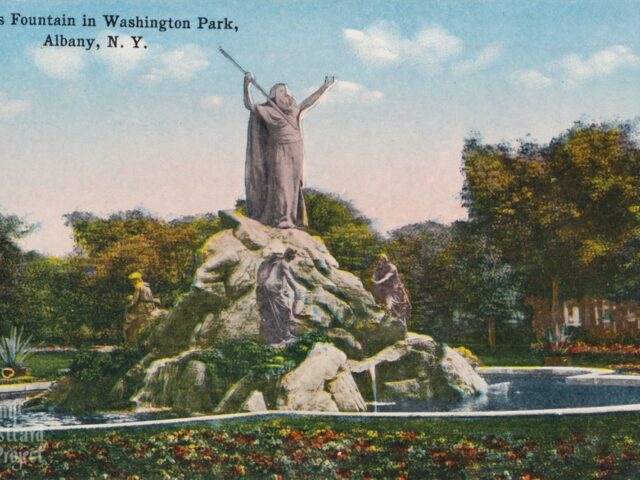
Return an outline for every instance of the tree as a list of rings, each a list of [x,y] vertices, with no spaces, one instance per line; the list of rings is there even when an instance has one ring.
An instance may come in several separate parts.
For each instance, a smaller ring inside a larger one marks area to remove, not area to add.
[[[587,125],[579,123],[544,146],[525,143],[516,151],[504,145],[481,145],[477,139],[467,140],[463,154],[463,171],[465,178],[463,198],[471,220],[477,228],[484,232],[492,245],[508,263],[514,266],[523,280],[526,294],[551,298],[553,322],[560,322],[559,300],[586,295],[606,295],[614,291],[628,291],[628,279],[622,278],[625,272],[636,272],[640,213],[640,152],[633,138],[633,129],[628,125],[611,124]]]
[[[81,307],[92,312],[91,327],[107,339],[118,338],[128,295],[132,292],[127,277],[131,272],[140,271],[166,307],[170,307],[178,297],[189,289],[199,262],[198,250],[207,238],[222,228],[219,218],[211,215],[185,217],[168,222],[154,217],[140,210],[115,213],[107,218],[100,218],[86,212],[75,212],[66,216],[67,224],[72,227],[77,248],[79,253],[75,260],[75,267],[84,273],[83,289],[86,293],[83,300],[89,303]]]
[[[336,259],[342,268],[356,274],[366,283],[370,281],[373,266],[384,249],[384,243],[381,237],[371,226],[371,221],[356,209],[351,203],[331,194],[309,189],[304,192],[308,212],[310,233],[321,236],[325,242],[329,250]]]
[[[10,324],[14,324],[19,316],[21,300],[19,293],[20,286],[24,280],[25,262],[24,254],[19,246],[17,241],[32,231],[33,226],[27,224],[21,219],[14,215],[5,215],[0,213],[0,320],[0,333],[4,334],[8,332]]]
[[[504,330],[504,326],[519,319],[520,302],[516,280],[512,272],[491,249],[486,240],[468,222],[457,222],[449,227],[430,222],[412,225],[392,232],[387,248],[399,270],[410,293],[413,309],[411,329],[416,331],[433,335],[442,341],[475,342],[485,337],[490,319],[498,325],[499,334]]]

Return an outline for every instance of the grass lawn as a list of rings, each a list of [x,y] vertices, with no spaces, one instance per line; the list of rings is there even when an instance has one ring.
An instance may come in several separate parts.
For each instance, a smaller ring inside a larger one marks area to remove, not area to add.
[[[0,478],[234,478],[238,477],[280,479],[297,478],[322,479],[326,478],[505,479],[539,479],[636,478],[640,463],[640,414],[546,418],[465,419],[332,419],[278,418],[197,425],[85,432],[53,432],[44,434],[44,439],[28,442],[24,441],[0,442],[3,451],[40,452],[24,460],[20,468],[13,470],[5,463]]]
[[[470,349],[473,353],[479,357],[483,365],[488,366],[544,366],[544,356],[532,352],[528,345],[497,345],[495,349],[490,348],[484,344],[468,344],[464,346]],[[584,355],[571,355],[571,366],[602,368],[609,368],[622,361],[610,355],[584,354]],[[628,362],[634,360],[634,357],[630,357],[623,361]],[[640,363],[640,358],[637,358],[635,363]]]
[[[71,362],[73,355],[72,353],[53,352],[51,353],[33,353],[27,360],[27,367],[31,369],[31,376],[38,379],[43,379],[52,380],[58,378],[58,370],[68,368]]]
[[[484,344],[470,344],[464,346],[470,349],[476,355],[477,355],[485,366],[540,366],[544,365],[544,360],[542,356],[531,352],[530,346],[524,345],[497,345],[495,349],[490,348]]]

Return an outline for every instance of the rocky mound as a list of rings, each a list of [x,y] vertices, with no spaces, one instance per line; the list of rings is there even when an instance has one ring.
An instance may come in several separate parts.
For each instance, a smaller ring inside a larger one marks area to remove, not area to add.
[[[168,407],[186,412],[219,413],[272,409],[314,411],[365,411],[370,400],[424,399],[475,395],[486,390],[487,385],[463,357],[454,351],[438,344],[430,337],[406,332],[404,323],[384,312],[356,276],[340,269],[321,239],[298,229],[282,230],[263,225],[236,212],[220,212],[227,228],[211,237],[201,249],[201,265],[197,271],[191,291],[181,299],[144,342],[147,356],[117,381],[111,392],[115,405],[129,400],[146,407]],[[224,373],[211,368],[210,355],[224,342],[249,340],[283,352],[306,333],[323,331],[328,342],[315,343],[306,358],[285,374],[258,376],[250,374],[224,382]],[[68,379],[63,383],[66,392],[74,390]]]
[[[234,212],[223,211],[219,213],[229,228],[211,237],[201,249],[202,263],[196,274],[192,291],[177,304],[149,342],[149,348],[155,348],[162,356],[173,355],[190,348],[202,349],[214,346],[224,340],[243,338],[264,342],[272,334],[263,320],[258,289],[259,268],[273,256],[282,255],[288,250],[295,251],[295,258],[289,262],[289,268],[301,298],[293,317],[295,335],[325,328],[333,342],[352,357],[361,357],[365,354],[374,352],[405,336],[405,325],[384,312],[355,275],[339,269],[337,261],[331,256],[322,240],[301,230],[272,228]]]

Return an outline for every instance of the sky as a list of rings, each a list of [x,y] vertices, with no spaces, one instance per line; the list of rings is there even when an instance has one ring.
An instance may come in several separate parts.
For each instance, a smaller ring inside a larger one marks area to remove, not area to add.
[[[640,101],[640,1],[487,1],[256,1],[110,1],[0,0],[0,137],[0,213],[18,215],[39,227],[21,242],[24,248],[60,256],[70,253],[74,244],[62,216],[78,209],[102,215],[140,207],[165,219],[232,208],[244,194],[244,167],[248,113],[242,102],[243,75],[216,50],[221,45],[243,65],[267,91],[275,82],[286,82],[299,101],[322,84],[325,75],[335,75],[337,83],[304,119],[306,186],[332,192],[354,203],[382,233],[406,224],[431,220],[447,223],[466,217],[461,202],[461,152],[465,138],[477,134],[488,143],[528,141],[548,142],[578,121],[638,120]],[[190,20],[192,28],[161,31],[156,29],[108,27],[102,15]],[[50,15],[76,18],[77,27],[11,25],[14,12],[24,17]],[[95,38],[101,49],[43,46],[48,34],[75,38]],[[198,29],[198,17],[232,21],[237,30]],[[118,35],[126,47],[107,49],[107,35]],[[81,27],[83,14],[96,19],[96,27]],[[132,49],[131,35],[141,35],[144,48]]]

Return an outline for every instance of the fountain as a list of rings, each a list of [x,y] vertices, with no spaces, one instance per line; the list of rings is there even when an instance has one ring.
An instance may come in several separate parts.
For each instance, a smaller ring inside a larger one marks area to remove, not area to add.
[[[376,368],[375,363],[374,364],[373,362],[369,368],[369,373],[372,385],[373,399],[374,412],[377,413],[378,409],[377,383],[376,382]]]

